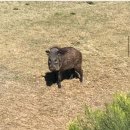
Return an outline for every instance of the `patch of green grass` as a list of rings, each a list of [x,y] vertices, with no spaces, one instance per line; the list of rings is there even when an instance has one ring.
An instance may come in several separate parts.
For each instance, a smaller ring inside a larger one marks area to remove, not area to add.
[[[86,106],[84,118],[78,118],[77,120],[70,124],[69,130],[130,130],[130,96],[125,94],[118,94],[117,96],[116,94],[114,101],[110,104],[106,105],[106,110],[104,111],[98,110],[94,111],[91,109],[87,107]]]

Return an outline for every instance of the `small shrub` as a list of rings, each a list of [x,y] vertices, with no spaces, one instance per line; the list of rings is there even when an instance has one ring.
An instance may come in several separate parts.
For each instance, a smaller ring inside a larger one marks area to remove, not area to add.
[[[25,3],[25,5],[31,5],[29,3]]]
[[[87,107],[85,109],[85,114],[83,118],[82,119],[80,118],[75,121],[74,122],[70,124],[69,130],[130,130],[130,95],[121,94],[117,94],[114,99],[114,101],[110,104],[106,105],[106,107],[105,111],[100,110],[96,110],[94,111],[91,109]]]
[[[69,13],[72,15],[76,15],[77,14],[73,12]]]
[[[13,10],[20,10],[16,7],[14,7]]]
[[[68,129],[73,130],[80,130],[80,128],[78,124],[79,123],[75,123],[77,122],[75,121],[71,123],[69,127],[71,127]]]

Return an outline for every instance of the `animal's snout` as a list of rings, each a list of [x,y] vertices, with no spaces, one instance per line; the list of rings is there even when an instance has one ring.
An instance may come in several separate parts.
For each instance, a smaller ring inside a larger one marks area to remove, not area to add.
[[[58,71],[59,70],[59,66],[57,65],[49,65],[50,72],[51,71]]]
[[[52,71],[56,71],[56,69],[51,67],[50,70]]]
[[[56,67],[52,65],[49,65],[49,69],[52,71],[56,71]]]

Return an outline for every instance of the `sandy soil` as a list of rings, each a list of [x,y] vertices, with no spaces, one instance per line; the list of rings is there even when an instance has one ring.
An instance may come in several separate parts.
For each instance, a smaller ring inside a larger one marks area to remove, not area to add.
[[[94,108],[103,108],[105,103],[109,103],[112,99],[113,94],[120,91],[129,92],[130,88],[130,59],[127,54],[127,43],[128,35],[130,35],[130,2],[95,2],[92,6],[85,2],[74,2],[76,3],[68,2],[0,2],[0,130],[67,130],[69,122],[84,112],[84,105],[86,104]],[[78,79],[64,80],[62,82],[62,87],[60,90],[55,83],[50,86],[46,86],[46,81],[44,77],[47,71],[48,73],[47,58],[45,50],[54,45],[58,45],[62,47],[67,46],[71,46],[76,48],[82,52],[83,58],[84,81],[81,85]]]

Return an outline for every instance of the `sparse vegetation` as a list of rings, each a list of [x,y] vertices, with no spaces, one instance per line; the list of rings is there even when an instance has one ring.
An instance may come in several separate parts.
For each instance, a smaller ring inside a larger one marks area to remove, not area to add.
[[[85,2],[26,2],[0,2],[0,129],[5,130],[24,130],[29,129],[34,130],[66,130],[69,121],[75,118],[79,113],[83,115],[83,107],[86,103],[89,107],[100,108],[104,108],[104,102],[111,102],[111,98],[114,93],[121,91],[128,92],[130,88],[130,60],[127,54],[127,43],[128,35],[130,35],[130,2],[95,2],[91,5]],[[81,85],[78,79],[62,80],[63,86],[61,90],[58,89],[56,84],[53,83],[49,88],[46,84],[45,75],[48,71],[49,72],[45,50],[55,45],[62,47],[70,46],[75,48],[82,52],[83,60],[84,81]],[[18,10],[13,10],[14,8],[18,8]]]
[[[14,8],[12,9],[14,10],[20,10],[16,7]]]
[[[87,107],[86,106],[85,113],[85,114],[83,118],[78,118],[77,120],[70,124],[69,130],[130,130],[130,95],[122,94],[118,95],[116,95],[114,101],[110,104],[106,105],[106,109],[104,110],[95,110],[95,111]]]

